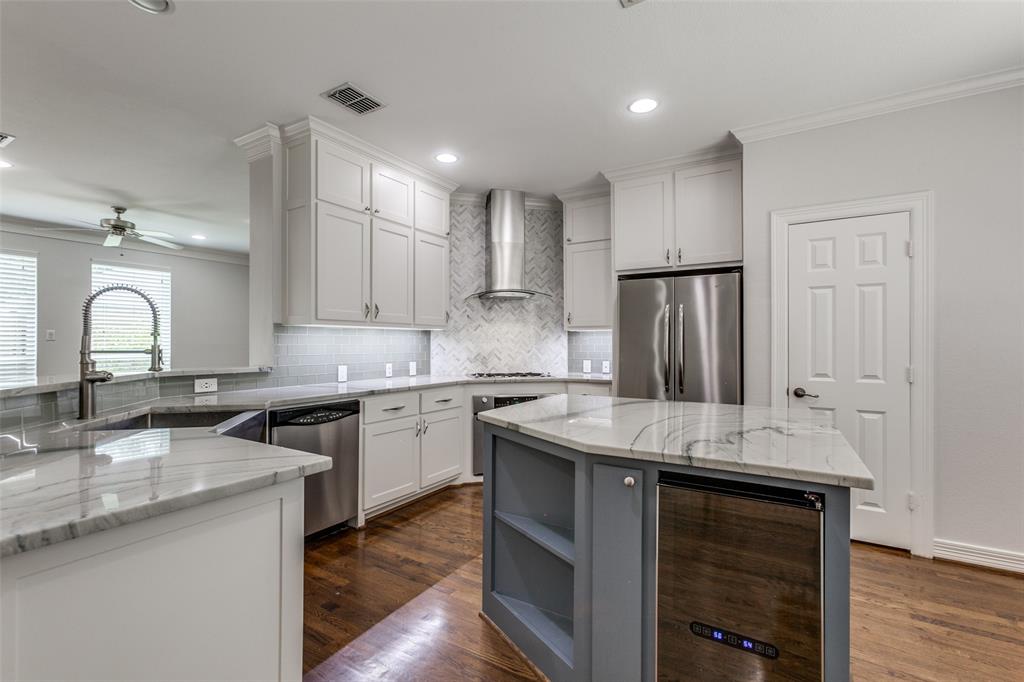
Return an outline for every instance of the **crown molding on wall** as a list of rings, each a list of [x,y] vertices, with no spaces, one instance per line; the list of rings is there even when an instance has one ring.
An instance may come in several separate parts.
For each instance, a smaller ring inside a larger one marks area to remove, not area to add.
[[[1024,68],[1017,67],[945,83],[859,103],[760,124],[735,128],[731,132],[743,144],[839,124],[994,91],[1024,86]]]
[[[233,142],[246,152],[247,159],[250,163],[271,154],[273,143],[281,143],[281,128],[273,123],[267,122],[264,126],[236,138]]]
[[[103,238],[84,231],[80,234],[72,232],[58,232],[51,228],[66,228],[66,226],[55,223],[48,223],[4,216],[0,216],[0,233],[8,233],[87,244],[94,246],[102,246]],[[247,266],[249,262],[248,254],[208,249],[198,249],[186,246],[181,250],[173,250],[151,245],[144,242],[132,242],[126,239],[116,250],[140,251],[168,256],[189,258]]]
[[[365,140],[342,130],[313,116],[309,116],[281,127],[283,140],[286,144],[296,138],[309,132],[368,156],[373,160],[382,162],[411,174],[419,176],[435,184],[447,192],[452,192],[458,187],[457,183],[430,170],[401,158]]]
[[[602,171],[602,175],[611,182],[650,175],[661,172],[738,159],[742,159],[742,151],[739,147],[732,144],[711,146],[681,155],[667,157],[653,161],[610,169]]]
[[[525,201],[526,209],[535,209],[558,210],[562,210],[562,203],[556,198],[528,194]],[[486,193],[455,192],[450,195],[450,202],[474,206],[486,206]]]
[[[561,202],[575,201],[601,197],[606,197],[610,195],[610,184],[606,182],[597,185],[593,184],[564,190],[556,193],[556,195]]]

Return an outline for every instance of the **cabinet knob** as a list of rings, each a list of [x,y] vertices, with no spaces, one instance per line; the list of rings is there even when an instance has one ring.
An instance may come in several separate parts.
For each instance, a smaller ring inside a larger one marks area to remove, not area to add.
[[[364,209],[364,211],[369,212],[371,211],[371,207],[369,206],[365,206]]]
[[[636,482],[633,476],[628,476],[624,478],[623,483],[626,487],[632,488],[636,486]]]
[[[572,242],[572,238],[571,237],[567,237],[569,238],[566,238],[566,242]]]

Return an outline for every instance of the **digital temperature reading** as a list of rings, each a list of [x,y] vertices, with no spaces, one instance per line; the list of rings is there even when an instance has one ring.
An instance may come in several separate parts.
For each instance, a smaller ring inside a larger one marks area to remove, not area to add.
[[[693,621],[690,625],[691,632],[700,637],[724,644],[734,648],[772,659],[776,659],[780,656],[777,647],[745,636],[699,622]]]

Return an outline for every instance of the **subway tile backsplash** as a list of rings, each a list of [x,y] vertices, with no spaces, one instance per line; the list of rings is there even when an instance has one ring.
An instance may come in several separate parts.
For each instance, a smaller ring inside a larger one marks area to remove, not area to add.
[[[417,362],[417,375],[430,374],[430,332],[413,330],[310,327],[276,325],[275,330],[275,356],[274,385],[281,386],[337,381],[337,366],[343,364],[348,366],[349,381],[385,377],[385,363],[393,363],[393,377],[408,376],[408,362]]]
[[[568,372],[583,372],[583,360],[592,360],[592,373],[601,373],[601,361],[612,361],[612,332],[574,332],[570,331],[568,335]]]

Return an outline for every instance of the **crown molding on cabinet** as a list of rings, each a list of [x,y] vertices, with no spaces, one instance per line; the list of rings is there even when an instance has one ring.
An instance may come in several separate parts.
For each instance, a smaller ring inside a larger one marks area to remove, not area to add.
[[[956,99],[1020,86],[1024,85],[1024,68],[1017,67],[950,82],[876,99],[766,123],[736,128],[730,132],[744,144],[858,120]]]
[[[610,186],[606,182],[598,185],[592,184],[580,187],[565,190],[555,193],[559,200],[564,203],[570,201],[582,200],[586,199],[609,196],[610,194]]]
[[[312,116],[304,118],[281,127],[283,140],[286,144],[293,139],[307,133],[313,133],[378,161],[429,181],[447,192],[451,192],[458,187],[457,183],[421,166],[405,160],[375,145]]]
[[[742,151],[739,147],[732,145],[717,145],[697,150],[686,154],[664,158],[649,162],[620,167],[602,171],[602,175],[611,182],[615,182],[636,177],[641,177],[663,172],[702,165],[738,159],[742,159]]]
[[[533,209],[561,210],[562,206],[561,201],[555,198],[544,197],[533,195],[527,195],[526,200],[526,208]],[[486,202],[486,193],[455,192],[450,195],[450,202],[474,206],[485,206]]]
[[[272,153],[272,144],[281,142],[281,131],[278,125],[268,122],[264,126],[234,139],[234,143],[246,152],[247,161],[251,163]]]
[[[484,206],[486,202],[486,195],[466,192],[453,192],[450,196],[450,202],[474,206]]]

